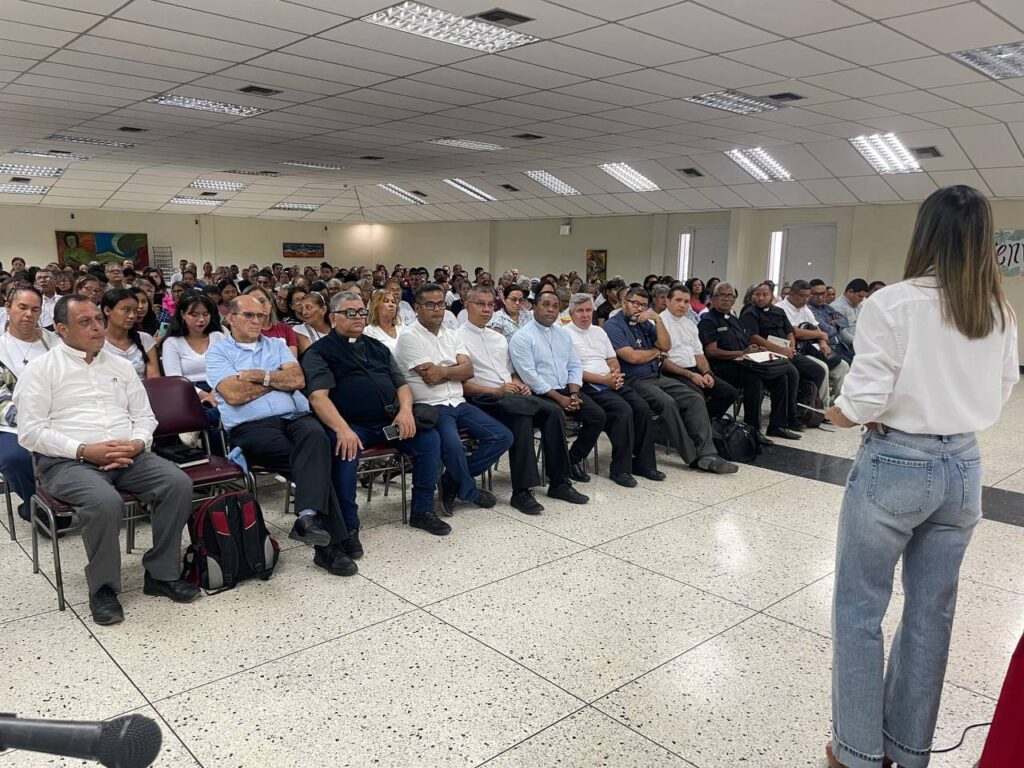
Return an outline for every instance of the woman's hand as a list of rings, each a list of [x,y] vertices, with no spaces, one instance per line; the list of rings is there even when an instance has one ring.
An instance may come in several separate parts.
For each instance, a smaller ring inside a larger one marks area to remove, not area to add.
[[[845,416],[845,415],[838,406],[832,406],[828,411],[826,415],[830,422],[841,428],[851,428],[859,425]]]

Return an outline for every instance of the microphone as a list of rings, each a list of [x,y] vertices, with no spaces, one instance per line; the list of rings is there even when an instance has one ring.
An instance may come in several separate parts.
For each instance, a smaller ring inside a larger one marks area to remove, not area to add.
[[[127,715],[103,722],[38,720],[20,719],[10,714],[0,713],[0,749],[19,749],[99,762],[108,768],[146,768],[154,762],[161,748],[162,734],[159,726],[154,720],[137,714]]]

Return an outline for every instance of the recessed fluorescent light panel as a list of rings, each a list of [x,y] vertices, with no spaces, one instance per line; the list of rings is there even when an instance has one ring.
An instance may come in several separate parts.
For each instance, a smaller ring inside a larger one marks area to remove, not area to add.
[[[578,190],[546,171],[540,170],[529,170],[524,172],[524,174],[548,189],[560,195],[576,195],[580,194]]]
[[[78,155],[60,152],[25,149],[17,149],[9,151],[11,154],[52,159],[78,161],[84,161],[89,159],[89,156]]]
[[[427,143],[429,143],[460,148],[479,151],[491,151],[505,149],[500,145],[491,143],[468,140],[448,138],[441,138],[443,139],[432,140]]]
[[[22,176],[40,178],[47,178],[59,177],[63,172],[63,168],[49,167],[40,167],[15,164],[0,163],[0,174],[10,174],[18,176]]]
[[[504,27],[473,19],[462,17],[421,3],[406,1],[367,16],[361,20],[371,23],[426,37],[443,42],[468,48],[485,53],[495,53],[537,41],[538,38]]]
[[[600,164],[599,168],[634,191],[639,192],[660,191],[660,187],[652,181],[627,164],[623,163]]]
[[[378,184],[379,187],[408,202],[421,205],[425,204],[424,201],[407,191],[391,183],[387,183],[385,184]]]
[[[135,144],[123,142],[66,135],[62,134],[51,134],[46,139],[84,144],[122,149],[133,148]]]
[[[194,189],[237,192],[244,190],[247,186],[241,183],[203,179],[197,179],[188,186]]]
[[[11,194],[42,195],[46,193],[48,188],[43,186],[36,186],[21,184],[6,184],[0,184],[0,193]]]
[[[750,114],[780,109],[780,104],[768,98],[758,97],[731,90],[726,90],[685,98],[684,100],[705,106],[738,114]]]
[[[471,197],[477,200],[486,202],[495,201],[496,198],[471,184],[459,178],[446,178],[442,180],[447,184],[461,191]]]
[[[319,170],[342,170],[344,167],[333,165],[320,163],[293,161],[286,162],[281,162],[282,165],[307,168]]]
[[[733,149],[724,153],[757,180],[763,182],[790,180],[791,174],[761,147],[748,149]]]
[[[321,206],[318,204],[291,202],[281,202],[271,207],[271,210],[305,211],[309,212],[318,210]]]
[[[169,202],[174,204],[207,206],[212,207],[221,205],[225,201],[213,199],[197,197],[175,196]]]
[[[953,52],[950,56],[994,79],[1000,79],[1024,77],[1024,42]]]
[[[165,94],[148,99],[148,103],[226,114],[241,117],[251,117],[266,113],[270,110],[254,107],[213,101],[172,94]]]
[[[875,170],[880,174],[893,174],[919,172],[922,170],[913,155],[893,133],[850,138],[850,142]]]

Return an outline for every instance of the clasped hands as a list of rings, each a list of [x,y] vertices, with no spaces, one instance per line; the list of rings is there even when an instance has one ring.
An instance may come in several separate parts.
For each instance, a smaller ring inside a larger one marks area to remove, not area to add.
[[[108,471],[127,467],[133,463],[134,457],[143,452],[145,445],[141,440],[111,440],[87,444],[83,448],[82,457],[86,462],[98,466],[101,471]]]

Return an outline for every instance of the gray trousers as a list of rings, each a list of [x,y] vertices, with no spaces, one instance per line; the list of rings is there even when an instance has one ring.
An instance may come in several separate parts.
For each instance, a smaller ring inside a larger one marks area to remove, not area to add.
[[[701,457],[715,455],[716,451],[713,441],[710,419],[703,394],[694,389],[666,376],[653,375],[639,378],[630,378],[628,382],[650,406],[651,410],[661,418],[673,446],[687,464],[691,464]]]
[[[109,585],[116,593],[121,591],[121,563],[119,534],[123,505],[118,491],[129,492],[151,508],[153,547],[143,555],[143,565],[151,577],[160,580],[174,580],[180,578],[182,531],[192,510],[192,484],[187,475],[172,463],[151,453],[142,453],[126,468],[104,472],[94,465],[67,459],[39,456],[37,462],[39,478],[48,492],[74,508],[83,524],[82,536],[87,557],[85,571],[90,595]]]

